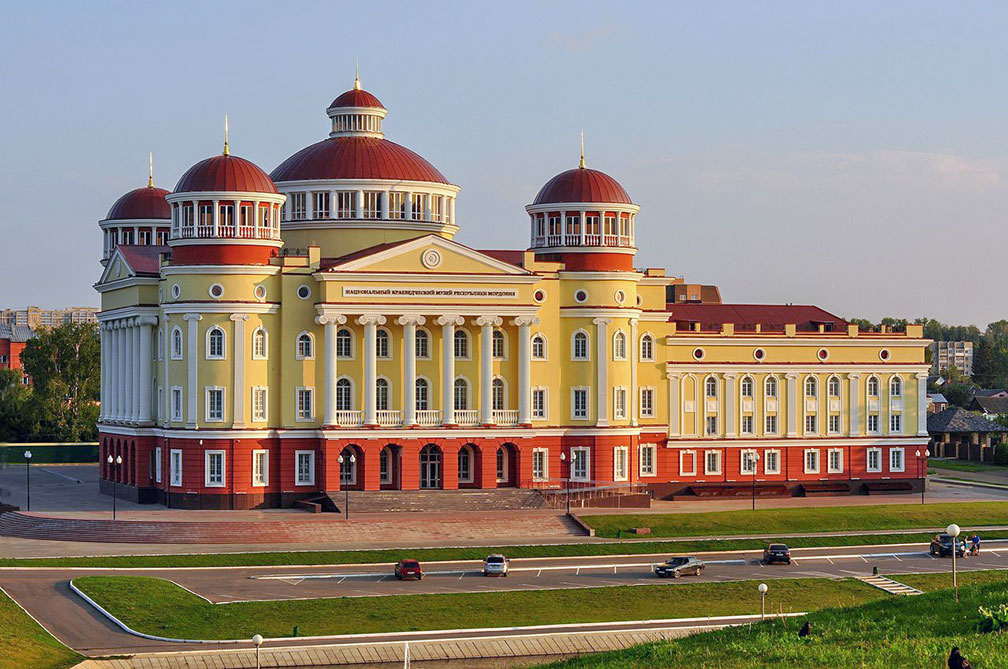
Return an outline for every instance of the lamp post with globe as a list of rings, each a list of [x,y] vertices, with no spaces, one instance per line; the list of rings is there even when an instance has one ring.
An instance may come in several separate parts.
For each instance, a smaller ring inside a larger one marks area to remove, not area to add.
[[[107,463],[112,471],[113,489],[113,504],[112,508],[113,512],[113,521],[116,517],[117,480],[120,468],[123,461],[121,455],[116,456],[115,458],[110,454],[107,458]]]
[[[765,620],[765,597],[768,590],[768,587],[766,583],[760,583],[757,589],[761,596],[761,620]]]
[[[259,634],[257,634],[252,637],[252,642],[255,646],[256,652],[256,668],[259,669],[261,668],[260,659],[260,647],[265,639]]]
[[[27,497],[26,510],[30,512],[30,461],[32,457],[32,454],[30,450],[25,450],[24,455],[26,466],[26,493]]]
[[[341,484],[344,488],[345,494],[345,506],[344,504],[345,519],[348,519],[349,515],[349,489],[348,485],[350,478],[348,475],[345,482],[343,479],[342,472],[342,466],[345,461],[344,457],[342,454],[337,458],[340,465],[341,475]],[[352,468],[356,460],[356,456],[353,454],[349,454],[349,462]]]
[[[958,542],[958,537],[961,533],[961,529],[958,525],[953,523],[947,527],[947,534],[951,536],[952,570],[952,576],[955,600],[957,602],[959,601],[958,596],[956,561],[956,557]]]
[[[564,478],[565,488],[566,513],[569,517],[570,513],[570,502],[569,493],[570,475],[569,470]],[[561,452],[560,456],[561,462],[565,463],[567,458],[565,453]],[[563,464],[561,465],[563,468]]]

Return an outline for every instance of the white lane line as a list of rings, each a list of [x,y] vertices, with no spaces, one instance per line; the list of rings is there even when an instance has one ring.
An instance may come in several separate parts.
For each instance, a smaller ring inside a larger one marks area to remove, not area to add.
[[[858,556],[866,563],[869,561],[863,556]]]
[[[999,553],[992,551],[990,553],[999,558],[1001,557]]]
[[[381,582],[388,578],[388,576],[387,574],[382,576],[378,579],[378,582]]]
[[[458,580],[463,580],[461,579],[465,576],[465,572],[462,572],[459,576]]]
[[[831,565],[835,564],[831,558],[827,558],[827,559]]]
[[[340,579],[337,583],[337,584],[341,584],[345,579],[346,578],[344,578]]]
[[[891,556],[896,559],[898,561],[902,562],[902,560],[896,555]]]
[[[537,577],[541,576],[542,571],[543,570],[539,569],[536,574],[536,578]]]

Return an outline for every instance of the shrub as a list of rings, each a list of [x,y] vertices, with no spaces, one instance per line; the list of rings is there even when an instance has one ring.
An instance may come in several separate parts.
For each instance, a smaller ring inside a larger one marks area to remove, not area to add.
[[[1008,604],[1002,604],[996,608],[988,608],[981,606],[978,609],[983,618],[979,624],[979,630],[986,633],[997,632],[1008,629]]]
[[[994,463],[997,465],[1008,466],[1008,444],[1003,443],[996,446],[994,450]]]

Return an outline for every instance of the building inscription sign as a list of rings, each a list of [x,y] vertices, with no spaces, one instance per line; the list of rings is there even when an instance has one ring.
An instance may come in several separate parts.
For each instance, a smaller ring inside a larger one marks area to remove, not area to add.
[[[517,289],[497,288],[402,286],[342,286],[342,297],[363,298],[452,299],[517,299],[519,295]]]

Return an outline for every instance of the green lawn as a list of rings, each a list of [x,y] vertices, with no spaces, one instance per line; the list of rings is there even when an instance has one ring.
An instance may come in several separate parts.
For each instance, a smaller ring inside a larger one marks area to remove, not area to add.
[[[929,468],[951,470],[967,472],[1003,472],[1007,469],[1002,466],[984,464],[977,462],[954,459],[950,460],[928,459]]]
[[[980,618],[977,606],[994,606],[1008,601],[1008,575],[1004,572],[967,572],[962,575],[959,604],[954,603],[951,590],[938,590],[914,597],[887,597],[859,605],[821,610],[808,616],[812,632],[808,639],[800,639],[796,633],[804,619],[778,620],[691,636],[673,641],[638,646],[615,652],[584,656],[547,665],[553,669],[655,669],[680,667],[750,669],[769,667],[831,668],[836,667],[943,667],[951,647],[958,645],[973,667],[1008,667],[1008,638],[1003,634],[981,634],[976,631]],[[931,574],[897,579],[923,587],[937,585],[942,575]]]
[[[0,659],[0,666],[39,669],[60,669],[73,666],[82,661],[84,658],[65,647],[35,622],[12,600],[0,591]]]
[[[236,603],[213,605],[166,580],[131,576],[96,576],[73,579],[79,588],[134,630],[174,638],[211,639],[248,638],[257,633],[270,637],[290,636],[296,624],[301,635],[321,635],[439,629],[511,626],[756,613],[759,607],[754,581],[527,591],[433,594]],[[774,579],[767,605],[787,612],[855,604],[891,596],[852,579]]]
[[[21,465],[25,464],[24,451],[30,451],[32,455],[31,464],[49,464],[64,463],[85,464],[98,462],[98,443],[75,443],[73,444],[8,444],[0,445],[0,463],[11,465]]]
[[[750,534],[880,530],[924,528],[940,528],[954,522],[965,528],[1008,524],[1008,502],[967,502],[918,505],[913,504],[834,507],[816,507],[748,510],[700,513],[584,515],[581,519],[595,529],[598,536],[614,537],[635,527],[650,527],[654,536],[666,537],[677,536],[693,537]]]

